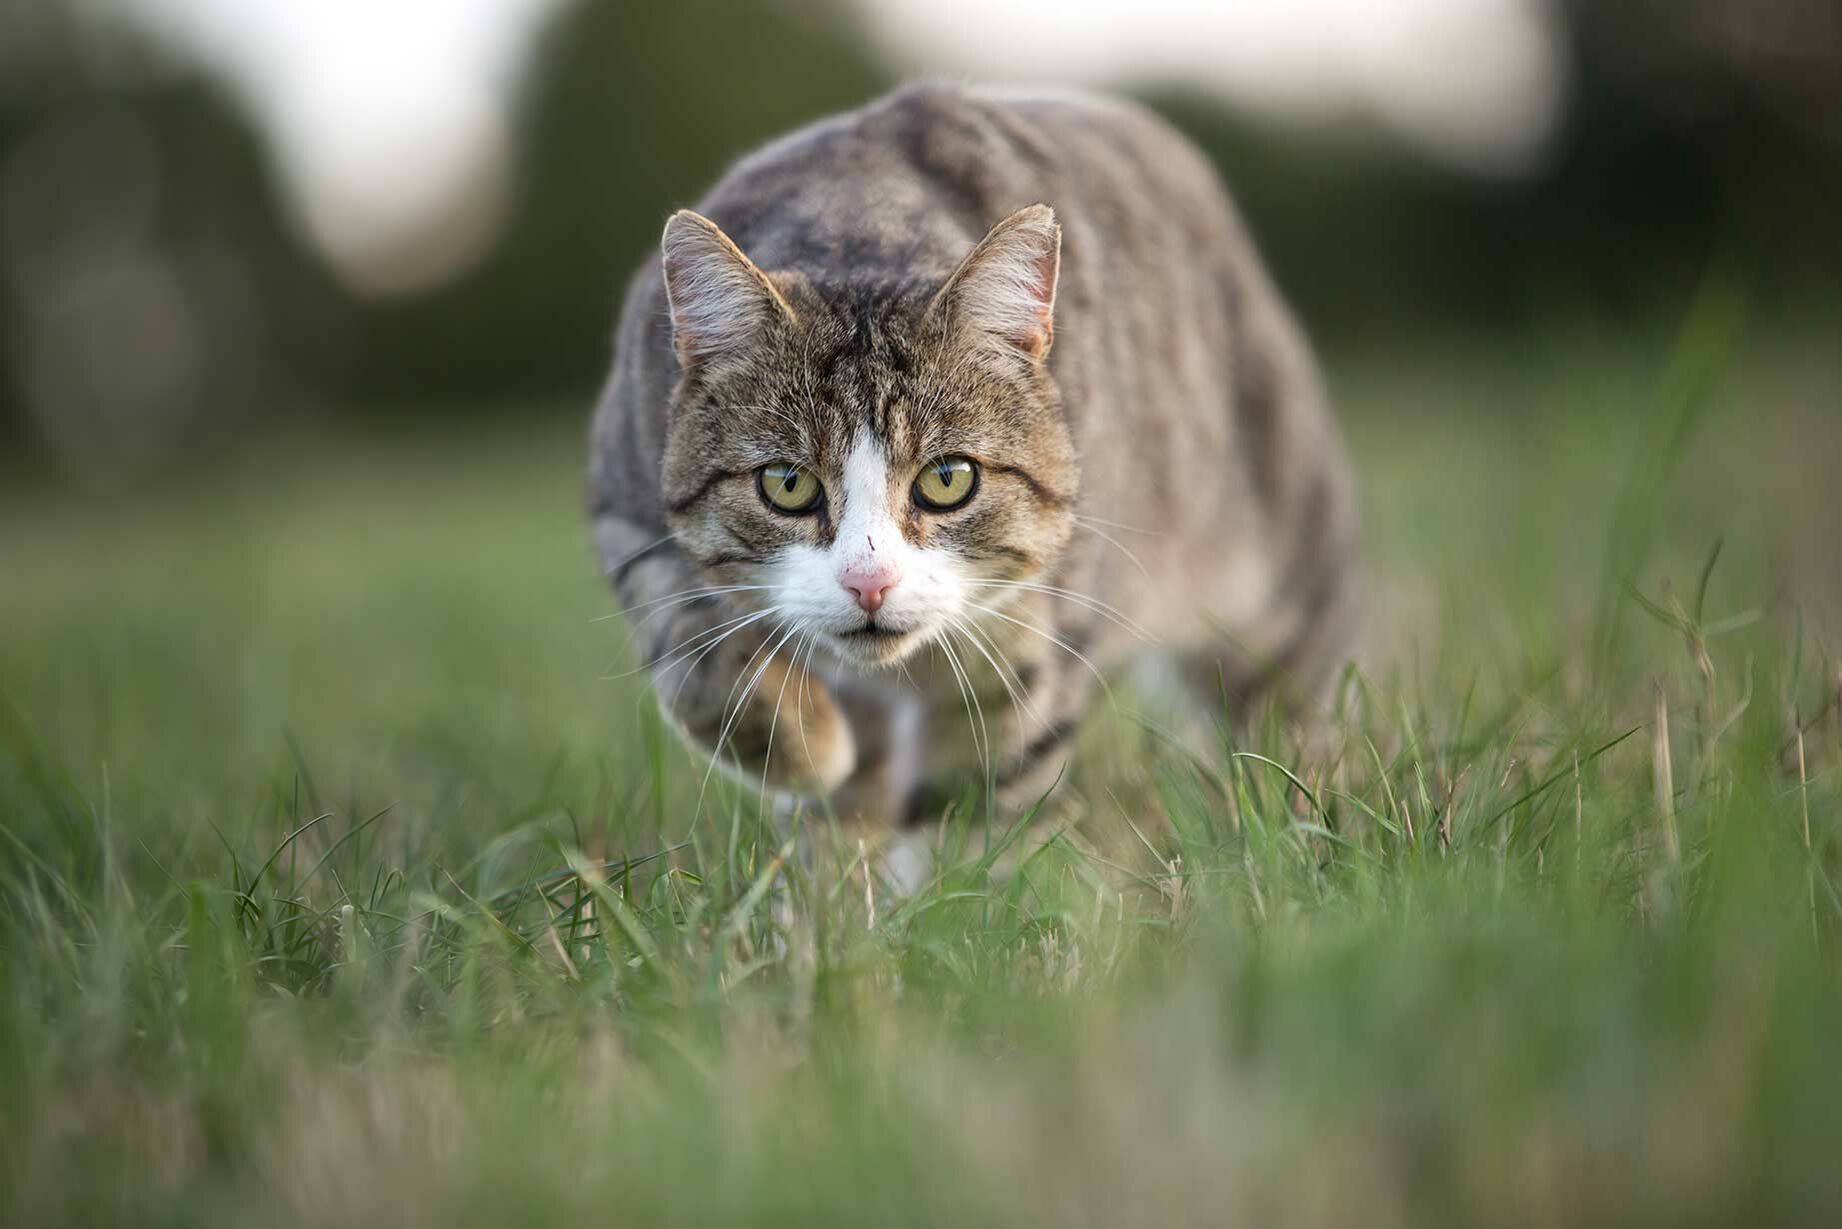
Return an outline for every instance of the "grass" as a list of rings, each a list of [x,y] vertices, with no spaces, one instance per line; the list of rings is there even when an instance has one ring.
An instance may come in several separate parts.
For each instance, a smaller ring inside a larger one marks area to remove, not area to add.
[[[1073,772],[1036,825],[968,806],[947,829],[938,881],[903,900],[852,863],[800,858],[744,792],[699,793],[703,770],[664,734],[630,665],[580,526],[577,433],[510,420],[490,431],[291,441],[155,496],[97,498],[15,488],[0,506],[0,1210],[7,1223],[1296,1224],[1828,1222],[1842,1215],[1842,966],[1842,720],[1838,720],[1834,461],[1842,452],[1835,361],[1786,339],[1744,348],[1713,299],[1674,342],[1546,337],[1523,353],[1347,360],[1334,371],[1366,488],[1378,616],[1371,662],[1350,688],[1351,717],[1313,754],[1277,719],[1195,757],[1166,747],[1149,698],[1095,713]]]

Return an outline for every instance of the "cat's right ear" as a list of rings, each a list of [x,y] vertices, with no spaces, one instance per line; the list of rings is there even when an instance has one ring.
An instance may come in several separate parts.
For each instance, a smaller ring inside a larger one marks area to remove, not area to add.
[[[1046,359],[1053,339],[1053,311],[1060,266],[1061,231],[1052,209],[1042,203],[1022,208],[995,225],[966,258],[937,295],[933,306],[986,346],[1024,355],[1037,364]]]
[[[673,326],[674,345],[681,364],[688,369],[720,355],[734,352],[755,340],[778,319],[794,320],[794,312],[768,278],[715,223],[691,210],[679,210],[667,221],[661,241],[663,277]]]

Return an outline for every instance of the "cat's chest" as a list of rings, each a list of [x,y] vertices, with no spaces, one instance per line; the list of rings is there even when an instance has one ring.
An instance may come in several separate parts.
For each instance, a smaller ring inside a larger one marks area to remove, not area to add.
[[[919,707],[928,713],[930,728],[944,720],[951,725],[955,711],[961,721],[976,720],[982,712],[995,720],[1007,695],[1006,682],[1016,691],[1021,683],[1001,646],[983,641],[976,646],[962,638],[926,645],[895,667],[871,672],[834,662],[825,673],[826,681],[836,689],[854,696],[862,708],[890,710]]]

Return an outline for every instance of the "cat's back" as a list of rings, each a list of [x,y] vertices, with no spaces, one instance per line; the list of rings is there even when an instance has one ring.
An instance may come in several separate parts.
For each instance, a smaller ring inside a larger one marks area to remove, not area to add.
[[[695,205],[763,269],[800,276],[851,303],[941,285],[994,223],[1030,203],[1050,204],[1063,233],[1051,368],[1082,467],[1080,506],[1091,516],[1153,528],[1157,535],[1135,546],[1131,577],[1157,577],[1142,596],[1145,602],[1213,609],[1251,641],[1273,640],[1255,629],[1279,626],[1271,612],[1350,568],[1357,536],[1353,483],[1304,338],[1269,277],[1213,165],[1171,125],[1135,103],[1091,96],[929,84],[908,88],[856,110],[808,125],[745,156]],[[656,522],[658,463],[676,368],[657,256],[640,270],[630,287],[617,343],[615,369],[598,417],[594,482],[599,506],[620,503]],[[1125,583],[1090,551],[1065,563],[1065,573],[1109,594]]]
[[[695,206],[763,270],[799,279],[849,317],[891,302],[925,303],[997,221],[1039,201],[1052,207],[1062,232],[1049,369],[1080,470],[1075,514],[1085,527],[1055,565],[1054,581],[1131,613],[1173,640],[1227,636],[1251,681],[1269,677],[1269,668],[1320,681],[1359,626],[1358,521],[1353,479],[1304,337],[1272,282],[1214,167],[1184,136],[1142,106],[1094,97],[924,84],[790,133],[739,160]],[[677,369],[658,256],[652,256],[630,284],[594,434],[591,489],[597,523],[627,526],[602,542],[606,558],[662,540],[660,469]],[[1093,525],[1124,525],[1129,547]]]
[[[1310,352],[1212,163],[1173,126],[1137,103],[1080,93],[921,85],[793,133],[740,161],[699,206],[766,268],[799,271],[823,283],[874,286],[944,280],[994,222],[1026,204],[1048,203],[1062,229],[1061,272],[1055,305],[1056,343],[1050,361],[1075,441],[1086,458],[1083,503],[1091,509],[1131,509],[1131,518],[1160,528],[1171,543],[1217,554],[1227,538],[1248,557],[1225,571],[1252,608],[1296,553],[1310,559],[1354,553],[1354,487]]]
[[[764,267],[805,272],[828,280],[944,277],[998,218],[1035,201],[1053,204],[1064,231],[1064,260],[1080,261],[1106,250],[1142,247],[1154,219],[1175,219],[1193,235],[1230,221],[1231,212],[1212,170],[1194,147],[1153,113],[1133,103],[1093,95],[930,85],[912,86],[858,110],[799,129],[740,160],[698,205]]]
[[[1168,123],[1136,103],[1093,95],[925,84],[904,89],[859,109],[809,124],[741,158],[696,205],[758,265],[854,297],[942,283],[995,221],[1033,202],[1052,205],[1062,232],[1061,275],[1055,308],[1057,344],[1052,363],[1078,436],[1107,433],[1089,408],[1094,401],[1169,406],[1174,413],[1197,415],[1202,444],[1226,445],[1231,331],[1279,336],[1284,367],[1295,368],[1303,347],[1286,341],[1293,330],[1211,163]],[[657,407],[675,369],[656,254],[630,284],[617,347],[616,384],[643,386],[642,405]]]
[[[742,157],[695,205],[761,267],[854,297],[944,281],[995,221],[1028,204],[1049,203],[1062,229],[1062,275],[1055,309],[1058,344],[1052,360],[1078,435],[1094,398],[1142,402],[1190,362],[1182,355],[1222,325],[1220,279],[1254,258],[1207,160],[1165,122],[1137,104],[1092,95],[921,84],[793,131]],[[663,439],[662,411],[676,372],[658,256],[653,253],[630,281],[617,334],[615,366],[598,416],[596,486],[619,484],[648,501],[654,488],[644,463],[656,458]]]

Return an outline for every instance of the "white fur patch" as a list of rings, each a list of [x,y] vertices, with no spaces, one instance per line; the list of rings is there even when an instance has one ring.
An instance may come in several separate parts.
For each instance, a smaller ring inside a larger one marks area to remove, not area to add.
[[[883,852],[883,869],[886,880],[901,898],[911,898],[925,886],[934,874],[934,855],[926,835],[921,832],[908,832],[898,836],[886,846]]]
[[[803,630],[827,633],[826,643],[849,658],[854,654],[841,638],[864,627],[867,618],[841,579],[848,571],[890,566],[901,578],[885,595],[875,623],[910,634],[905,650],[918,647],[963,611],[965,589],[959,559],[946,550],[917,548],[903,537],[900,522],[912,476],[891,474],[883,446],[866,431],[860,433],[828,492],[838,531],[830,546],[799,545],[785,549],[768,571],[766,581],[774,586],[773,602]]]

